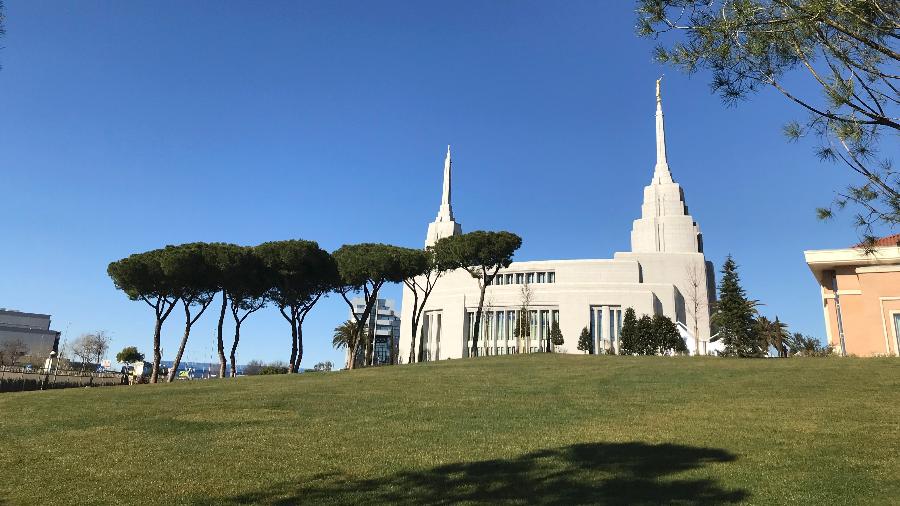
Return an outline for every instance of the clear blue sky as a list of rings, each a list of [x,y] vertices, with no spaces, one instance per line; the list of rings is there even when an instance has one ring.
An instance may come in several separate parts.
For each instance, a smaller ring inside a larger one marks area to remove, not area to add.
[[[0,252],[0,306],[50,314],[67,339],[102,328],[114,336],[113,351],[132,343],[149,352],[153,320],[149,308],[117,291],[105,273],[108,262],[138,251],[189,241],[226,241],[245,244],[288,238],[313,239],[330,251],[345,243],[380,241],[419,248],[438,209],[444,151],[454,145],[454,209],[465,230],[507,229],[524,237],[517,259],[606,258],[629,248],[630,222],[639,216],[642,190],[651,178],[654,160],[654,81],[662,72],[670,166],[704,235],[707,256],[719,269],[726,254],[733,253],[750,296],[764,302],[763,313],[784,319],[795,331],[824,335],[818,289],[803,260],[803,249],[842,247],[857,241],[847,215],[832,223],[817,222],[813,209],[829,201],[833,189],[850,181],[844,168],[817,163],[808,146],[787,144],[780,132],[781,125],[803,113],[770,90],[731,110],[709,93],[707,75],[687,77],[651,61],[651,42],[634,36],[633,2],[259,2],[179,1],[127,2],[7,0],[7,33],[0,55],[0,154],[2,237]],[[272,308],[246,322],[238,361],[288,359],[290,328]],[[331,329],[347,317],[346,303],[334,296],[320,303],[307,320],[304,368],[324,359],[343,361],[330,346]],[[212,355],[214,318],[210,313],[196,327],[186,358],[207,361]],[[164,327],[164,353],[171,359],[181,332],[182,318],[176,311]],[[384,295],[399,299],[399,287],[390,287]]]

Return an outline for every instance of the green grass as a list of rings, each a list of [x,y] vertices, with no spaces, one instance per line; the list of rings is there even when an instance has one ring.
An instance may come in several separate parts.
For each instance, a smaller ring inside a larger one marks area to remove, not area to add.
[[[819,359],[749,360],[532,355],[485,358],[347,372],[124,387],[0,394],[0,504],[162,504],[431,503],[604,504],[708,503],[896,504],[900,497],[900,359]]]

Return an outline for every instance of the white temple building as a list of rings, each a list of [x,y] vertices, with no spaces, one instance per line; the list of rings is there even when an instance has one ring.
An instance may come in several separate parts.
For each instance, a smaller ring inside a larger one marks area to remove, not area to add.
[[[699,226],[688,212],[681,186],[673,180],[667,160],[663,113],[657,80],[656,127],[656,163],[650,184],[644,188],[640,218],[634,220],[631,235],[631,251],[615,253],[613,259],[553,260],[515,262],[500,271],[493,284],[486,289],[482,326],[477,344],[479,356],[545,351],[552,323],[557,321],[566,343],[556,349],[561,352],[585,353],[576,349],[582,328],[588,328],[593,340],[595,353],[619,353],[623,313],[630,306],[639,316],[662,314],[677,322],[690,352],[704,354],[710,353],[717,343],[710,343],[710,308],[715,296],[713,265],[705,259]],[[479,285],[464,269],[442,275],[428,300],[420,326],[415,361],[425,361],[467,357],[471,354],[471,337],[479,298]],[[451,199],[451,156],[449,146],[445,161],[442,199],[437,218],[429,225],[425,245],[430,246],[443,237],[462,233],[461,225],[454,220]],[[409,361],[412,314],[412,293],[404,287],[401,315],[400,353],[401,364]],[[516,318],[529,318],[530,338],[516,339],[514,332]],[[526,315],[521,310],[526,296],[528,300]]]

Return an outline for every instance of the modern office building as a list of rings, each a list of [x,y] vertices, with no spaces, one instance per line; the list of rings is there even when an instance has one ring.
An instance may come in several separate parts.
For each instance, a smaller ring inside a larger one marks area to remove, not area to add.
[[[9,346],[9,343],[19,343],[23,346],[19,357],[42,363],[49,356],[51,351],[58,351],[60,334],[58,331],[50,330],[51,316],[44,314],[28,313],[0,308],[0,346]]]
[[[397,363],[399,340],[401,321],[395,309],[395,301],[390,299],[377,299],[376,303],[371,312],[367,326],[368,330],[374,328],[373,365],[385,365]],[[361,298],[356,298],[351,301],[354,307],[353,311],[357,316],[361,316],[365,309],[365,300]],[[364,348],[359,347],[357,360],[359,364],[363,363]],[[350,319],[355,319],[352,313]]]
[[[501,271],[491,286],[487,287],[482,325],[475,353],[485,355],[535,352],[545,349],[553,323],[558,323],[566,342],[558,351],[578,353],[576,342],[583,328],[589,328],[596,353],[619,353],[623,313],[629,306],[639,314],[663,314],[678,322],[691,353],[707,354],[711,351],[709,315],[715,292],[712,264],[705,259],[700,229],[688,211],[681,186],[673,180],[667,160],[664,121],[657,81],[656,120],[656,165],[649,185],[644,188],[640,217],[634,221],[631,233],[631,251],[615,253],[611,259],[517,261]],[[476,281],[463,269],[443,275],[428,300],[419,331],[416,360],[437,360],[470,356],[479,291]],[[427,230],[426,247],[445,237],[461,233],[461,227],[453,215],[451,197],[451,159],[449,148],[445,162],[442,200],[437,217]],[[400,347],[403,362],[409,361],[412,292],[405,287],[401,317]],[[527,318],[530,331],[525,338],[516,338],[513,329],[520,318]],[[521,309],[525,298],[529,299],[525,313]]]
[[[828,344],[841,354],[863,356],[900,356],[900,234],[879,239],[869,251],[860,245],[844,249],[804,251],[805,259],[819,285]]]

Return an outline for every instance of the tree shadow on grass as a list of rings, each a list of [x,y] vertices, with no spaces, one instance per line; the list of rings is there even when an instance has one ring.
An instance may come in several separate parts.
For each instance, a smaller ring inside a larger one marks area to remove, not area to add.
[[[714,478],[678,477],[674,474],[704,467],[709,464],[734,462],[737,456],[721,449],[701,448],[669,444],[650,445],[638,442],[581,444],[533,452],[514,458],[444,465],[426,470],[406,471],[379,478],[353,479],[338,474],[321,474],[305,483],[281,483],[266,489],[232,497],[212,499],[208,504],[265,504],[269,505],[386,503],[403,505],[472,503],[491,504],[536,504],[559,505],[584,504],[715,504],[739,502],[750,496],[746,490],[725,488]]]

